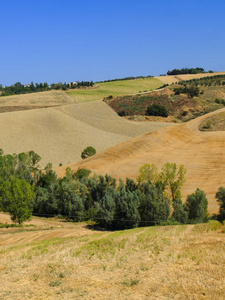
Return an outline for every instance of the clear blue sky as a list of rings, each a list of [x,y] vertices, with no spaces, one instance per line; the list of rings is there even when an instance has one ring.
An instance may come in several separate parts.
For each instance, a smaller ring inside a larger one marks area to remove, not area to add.
[[[118,0],[110,1],[106,0],[78,1],[40,0],[36,1],[18,0],[2,0],[0,8],[0,55],[1,59],[0,72],[0,82],[4,85],[10,85],[18,81],[23,83],[38,82],[67,82],[77,80],[91,80],[96,81],[130,76],[149,75],[157,76],[175,68],[192,67],[202,67],[206,70],[225,71],[225,0],[160,0],[156,1],[148,0]]]

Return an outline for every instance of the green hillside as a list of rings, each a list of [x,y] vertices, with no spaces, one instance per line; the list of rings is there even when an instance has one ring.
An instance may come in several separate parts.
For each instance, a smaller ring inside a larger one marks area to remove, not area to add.
[[[77,89],[68,91],[67,93],[75,98],[76,101],[81,102],[87,102],[92,101],[101,100],[105,97],[108,97],[109,95],[116,96],[124,94],[134,94],[140,92],[146,91],[150,91],[158,88],[164,85],[162,81],[156,78],[143,78],[145,79],[126,80],[107,82],[96,84],[96,88],[86,89]]]

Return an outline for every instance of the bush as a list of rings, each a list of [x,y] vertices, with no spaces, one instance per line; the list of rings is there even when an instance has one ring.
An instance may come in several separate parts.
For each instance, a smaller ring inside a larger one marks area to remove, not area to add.
[[[121,110],[123,111],[118,112],[118,115],[122,117],[125,116],[129,115],[128,114],[125,110]]]
[[[82,151],[81,155],[82,159],[85,159],[96,154],[96,150],[91,146],[90,146],[86,148]]]
[[[152,105],[147,108],[146,115],[153,116],[158,116],[167,117],[168,115],[168,113],[165,107],[161,105],[157,104],[154,104]]]

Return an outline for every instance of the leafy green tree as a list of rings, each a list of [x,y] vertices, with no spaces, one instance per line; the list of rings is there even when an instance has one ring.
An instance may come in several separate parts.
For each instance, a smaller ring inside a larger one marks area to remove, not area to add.
[[[220,187],[217,193],[216,194],[216,198],[219,205],[220,206],[219,211],[219,220],[225,220],[225,189],[224,187]]]
[[[138,225],[141,219],[138,208],[139,206],[139,195],[138,191],[131,192],[129,191],[127,192],[124,187],[120,187],[117,196],[115,200],[116,205],[115,214],[115,219],[113,223],[113,229],[120,229],[118,230],[138,227]]]
[[[9,212],[11,216],[12,221],[21,224],[25,221],[30,220],[32,213],[32,204],[35,198],[35,194],[31,185],[27,181],[16,178],[14,178],[10,181],[4,181],[1,185],[0,189],[1,199],[3,210]]]
[[[86,148],[82,151],[81,156],[82,159],[85,159],[96,154],[96,150],[91,146],[90,146]]]
[[[112,187],[110,187],[106,194],[101,198],[99,202],[95,202],[94,205],[94,214],[93,219],[99,224],[104,227],[109,228],[113,228],[113,225],[115,216],[116,204],[115,200],[117,196],[117,194],[116,190]]]
[[[187,213],[185,205],[183,204],[181,199],[177,198],[173,200],[173,209],[172,218],[178,222],[184,224],[186,224],[188,220],[188,213]]]
[[[76,185],[68,181],[62,181],[59,188],[57,197],[58,207],[58,213],[62,215],[66,216],[77,221],[81,221],[84,215],[84,206],[82,200],[78,194],[76,192]]]
[[[166,198],[163,194],[160,189],[157,188],[153,185],[149,183],[143,182],[139,187],[142,193],[139,195],[140,203],[139,210],[141,218],[141,226],[146,226],[158,224],[167,221],[168,218],[170,214],[170,211],[171,203],[167,196]]]
[[[179,168],[177,167],[176,163],[171,163],[167,162],[162,168],[162,172],[160,173],[160,177],[163,182],[164,182],[166,187],[168,190],[172,200],[173,202],[177,197],[180,198],[180,189],[183,185],[185,181],[185,178],[184,178],[186,171],[183,165],[180,165]]]
[[[138,183],[145,182],[151,182],[155,184],[158,181],[159,177],[158,171],[157,167],[153,164],[144,164],[144,165],[140,167],[139,171],[140,173],[137,179]]]
[[[188,219],[193,222],[206,222],[208,219],[208,201],[205,194],[202,190],[198,189],[195,192],[190,195],[187,196],[186,203],[186,207],[188,214]]]

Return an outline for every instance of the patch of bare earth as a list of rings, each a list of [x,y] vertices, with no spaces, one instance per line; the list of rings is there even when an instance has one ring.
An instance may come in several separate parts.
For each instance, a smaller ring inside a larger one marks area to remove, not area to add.
[[[12,241],[0,247],[0,298],[5,300],[20,299],[147,299],[224,299],[225,279],[225,237],[222,225],[212,223],[208,224],[141,228],[117,232],[94,232],[90,231],[85,234],[56,238],[47,237],[43,240],[30,239],[30,234],[27,230],[28,239],[19,240],[21,233],[4,233],[0,232],[0,236]],[[77,224],[77,232],[78,234],[81,227]],[[76,231],[75,227],[70,232]],[[65,232],[69,231],[65,228]]]

